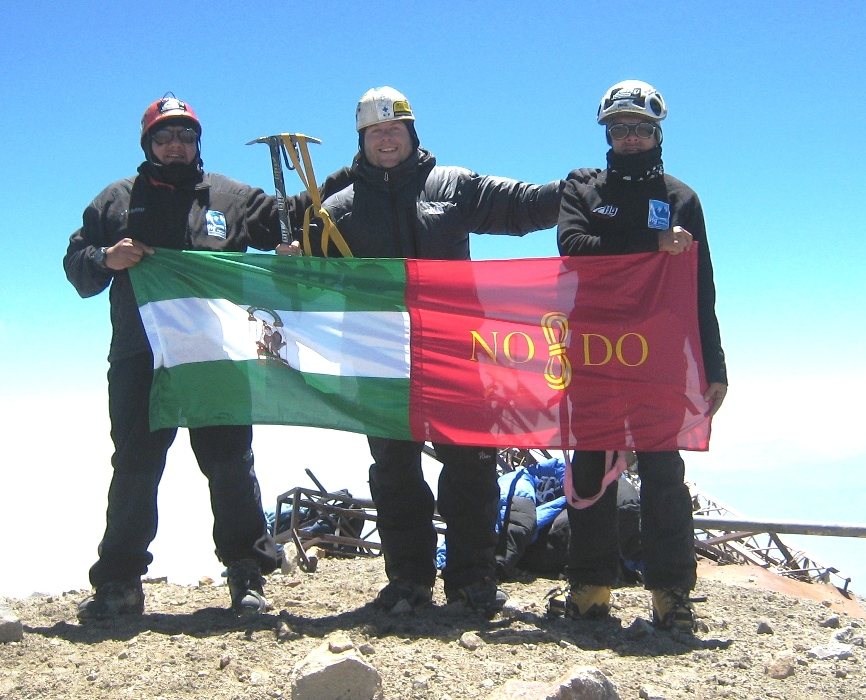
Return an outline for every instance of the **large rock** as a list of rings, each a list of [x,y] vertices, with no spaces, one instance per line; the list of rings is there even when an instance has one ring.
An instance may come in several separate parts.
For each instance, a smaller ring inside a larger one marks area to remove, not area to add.
[[[349,638],[345,634],[338,633],[327,637],[326,641],[295,666],[292,675],[292,700],[374,700],[381,697],[381,678],[377,670],[362,659]]]
[[[597,668],[585,666],[574,666],[552,683],[513,681],[507,682],[488,697],[488,700],[621,700],[615,685]]]
[[[4,601],[0,600],[0,643],[15,642],[23,640],[23,627],[21,622],[14,613]]]

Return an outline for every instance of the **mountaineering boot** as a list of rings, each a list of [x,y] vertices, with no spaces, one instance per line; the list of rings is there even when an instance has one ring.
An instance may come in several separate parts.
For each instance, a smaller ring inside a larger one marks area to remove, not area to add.
[[[261,575],[258,562],[250,558],[229,563],[226,574],[231,598],[231,609],[238,614],[260,614],[270,609],[270,605],[263,595],[263,585],[265,580]]]
[[[388,583],[378,594],[373,603],[377,607],[387,610],[391,610],[402,601],[406,601],[411,607],[420,607],[428,605],[432,602],[432,589],[428,586],[405,580],[397,579]]]
[[[684,632],[696,632],[696,617],[689,598],[690,592],[686,590],[674,588],[652,590],[653,623],[658,629],[669,630],[675,629]]]
[[[462,601],[473,610],[481,612],[491,617],[502,610],[508,599],[507,595],[497,584],[495,580],[489,577],[485,577],[480,580],[456,590],[446,587],[446,596],[448,603]]]
[[[611,594],[611,587],[586,584],[576,584],[556,589],[548,594],[549,598],[546,611],[548,618],[564,617],[575,619],[599,619],[607,616],[610,610]]]
[[[78,607],[77,616],[81,622],[114,618],[121,615],[142,615],[144,607],[144,595],[141,582],[138,578],[124,582],[107,582],[97,586],[94,594],[85,599]]]

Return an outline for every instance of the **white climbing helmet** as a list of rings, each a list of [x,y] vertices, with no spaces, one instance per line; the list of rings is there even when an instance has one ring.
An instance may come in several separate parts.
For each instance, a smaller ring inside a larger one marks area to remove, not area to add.
[[[368,90],[361,98],[356,109],[356,129],[359,133],[362,129],[377,123],[400,120],[414,122],[414,115],[407,99],[403,94],[388,86]]]
[[[662,95],[654,88],[646,82],[635,80],[628,80],[617,83],[606,92],[601,101],[598,109],[597,120],[599,124],[605,125],[615,116],[623,114],[634,114],[656,122],[663,120],[667,114],[667,109]]]

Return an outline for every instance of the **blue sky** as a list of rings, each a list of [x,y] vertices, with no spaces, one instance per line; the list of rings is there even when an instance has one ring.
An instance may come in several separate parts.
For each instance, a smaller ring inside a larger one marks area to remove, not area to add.
[[[255,137],[289,130],[323,139],[313,150],[318,179],[350,161],[358,145],[353,121],[355,102],[370,87],[389,84],[408,95],[416,114],[418,135],[441,163],[537,182],[563,177],[574,167],[603,166],[606,144],[594,117],[602,92],[620,79],[639,78],[656,85],[668,103],[664,148],[666,170],[697,190],[704,206],[716,276],[719,315],[731,382],[729,397],[716,420],[710,453],[687,455],[688,478],[737,510],[755,517],[861,522],[866,496],[860,402],[866,391],[863,261],[866,241],[861,205],[866,187],[860,119],[866,72],[863,50],[866,10],[861,2],[716,3],[636,2],[431,2],[416,8],[405,2],[76,2],[61,4],[36,0],[0,9],[0,61],[6,106],[0,114],[0,189],[6,254],[0,260],[0,416],[6,437],[4,485],[0,493],[0,548],[7,563],[0,572],[0,596],[84,586],[101,532],[110,467],[104,379],[109,335],[107,295],[82,301],[63,277],[61,257],[87,203],[109,182],[133,174],[141,158],[137,128],[144,107],[170,90],[193,106],[202,120],[205,167],[273,191],[266,147],[243,145]],[[263,428],[256,431],[257,465],[267,506],[292,486],[309,483],[302,470],[309,465],[326,485],[364,493],[369,458],[363,438],[297,429]],[[161,495],[161,523],[152,571],[178,581],[220,571],[212,554],[206,490],[181,433],[172,451]],[[860,540],[809,539],[801,546],[855,578],[854,589],[866,590],[866,546]],[[475,236],[474,258],[555,256],[555,235],[549,230],[517,239]],[[300,180],[287,173],[288,189],[300,190]]]

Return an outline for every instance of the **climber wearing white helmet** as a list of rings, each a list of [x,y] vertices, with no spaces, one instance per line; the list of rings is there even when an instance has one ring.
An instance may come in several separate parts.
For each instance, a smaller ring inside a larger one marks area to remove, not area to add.
[[[559,251],[563,255],[611,255],[659,251],[675,256],[691,249],[694,241],[698,243],[698,318],[706,381],[704,392],[711,416],[721,405],[727,390],[727,373],[716,314],[713,272],[702,210],[698,196],[687,185],[663,172],[661,123],[668,111],[660,92],[644,81],[626,80],[607,89],[597,109],[597,122],[603,126],[608,144],[607,169],[577,169],[570,174],[563,194],[558,226]],[[678,452],[636,452],[641,482],[643,582],[652,593],[654,623],[661,628],[694,629],[695,617],[688,595],[697,581],[691,499],[684,481],[684,463]],[[616,489],[615,480],[592,506],[580,509],[569,507],[570,541],[567,589],[550,600],[548,614],[579,618],[607,616],[619,565],[617,530]],[[579,497],[590,498],[599,493],[606,465],[604,452],[576,451],[572,462],[573,490]],[[662,423],[663,415],[649,418]]]
[[[504,178],[479,175],[465,168],[440,166],[430,152],[422,148],[415,130],[415,115],[406,96],[391,87],[368,90],[357,104],[355,125],[359,135],[359,150],[351,168],[355,183],[324,201],[324,207],[354,256],[373,258],[414,258],[463,261],[470,258],[469,233],[520,235],[556,225],[563,180],[537,185]],[[461,600],[474,609],[492,615],[507,599],[497,584],[495,568],[496,524],[499,498],[495,449],[436,443],[436,454],[443,464],[438,487],[438,511],[447,524],[446,562],[443,572],[445,595],[449,601]],[[370,489],[378,511],[378,524],[389,582],[376,599],[377,606],[390,609],[404,600],[411,606],[430,604],[436,576],[435,556],[437,537],[433,524],[434,498],[421,470],[422,443],[368,437],[374,463],[370,470]],[[315,239],[312,246],[316,254],[339,255],[337,250]]]

